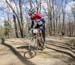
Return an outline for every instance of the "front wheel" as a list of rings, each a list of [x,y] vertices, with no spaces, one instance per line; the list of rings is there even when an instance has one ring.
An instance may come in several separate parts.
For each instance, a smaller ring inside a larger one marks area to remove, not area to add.
[[[28,60],[29,59],[33,58],[36,54],[34,50],[30,47],[29,49],[28,47],[28,51],[24,53],[24,58],[25,56]]]

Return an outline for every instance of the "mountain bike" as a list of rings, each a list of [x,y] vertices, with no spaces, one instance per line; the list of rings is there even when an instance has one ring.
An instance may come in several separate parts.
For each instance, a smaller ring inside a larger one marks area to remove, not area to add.
[[[28,49],[29,50],[25,53],[24,54],[25,57],[26,53],[31,57],[28,58],[31,58],[35,56],[36,56],[36,55],[40,49],[40,51],[43,51],[44,47],[43,49],[44,45],[44,43],[42,35],[42,33],[41,29],[32,29],[33,34],[34,44],[32,48],[31,44],[29,44]]]

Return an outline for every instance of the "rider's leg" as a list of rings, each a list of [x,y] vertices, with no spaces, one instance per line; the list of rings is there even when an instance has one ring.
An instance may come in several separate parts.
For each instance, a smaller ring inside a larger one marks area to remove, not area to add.
[[[43,26],[42,33],[44,43],[45,45],[45,26]]]
[[[46,40],[45,31],[45,27],[44,25],[42,30],[43,42],[43,48],[46,48]]]

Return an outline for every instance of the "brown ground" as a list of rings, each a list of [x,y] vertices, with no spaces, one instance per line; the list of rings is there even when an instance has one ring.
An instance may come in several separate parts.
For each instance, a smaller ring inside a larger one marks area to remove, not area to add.
[[[75,54],[70,51],[71,50],[65,49],[66,47],[67,46],[63,43],[66,42],[70,39],[68,38],[63,38],[62,40],[56,37],[50,37],[48,38],[47,39],[47,48],[46,48],[42,51],[38,51],[40,52],[35,55],[37,56],[32,57],[34,58],[28,59],[25,57],[24,56],[24,52],[27,52],[26,47],[24,47],[28,45],[28,43],[32,44],[34,43],[29,40],[25,39],[19,39],[21,38],[17,39],[18,38],[14,39],[10,39],[6,40],[7,41],[3,44],[0,44],[0,65],[75,65],[74,61],[75,61],[74,59],[70,54],[62,52],[64,51],[68,52],[75,55]]]

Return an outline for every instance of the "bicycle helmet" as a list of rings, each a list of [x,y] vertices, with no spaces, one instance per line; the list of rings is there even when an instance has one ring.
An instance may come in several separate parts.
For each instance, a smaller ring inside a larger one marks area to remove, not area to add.
[[[33,8],[29,9],[29,10],[28,14],[31,15],[35,13],[36,12],[34,8]]]

